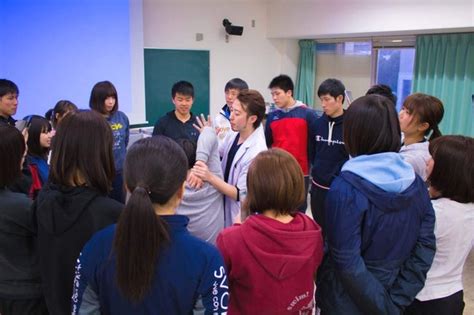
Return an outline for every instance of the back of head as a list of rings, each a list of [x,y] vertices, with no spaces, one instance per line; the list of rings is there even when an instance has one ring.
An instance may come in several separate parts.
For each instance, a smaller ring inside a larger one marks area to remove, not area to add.
[[[178,93],[184,96],[190,96],[194,99],[194,88],[192,84],[190,82],[186,81],[177,81],[172,87],[171,94],[174,99],[177,93]]]
[[[242,90],[237,97],[237,98],[241,104],[248,116],[256,115],[257,118],[253,125],[255,129],[259,127],[261,122],[264,117],[266,108],[265,107],[265,102],[263,97],[258,91],[250,89]]]
[[[7,79],[0,79],[0,97],[2,97],[7,94],[19,94],[19,90],[16,84],[13,82]]]
[[[343,129],[344,142],[347,151],[353,157],[361,155],[388,152],[398,152],[401,146],[401,141],[400,137],[401,133],[397,114],[393,105],[388,98],[375,94],[361,97],[355,100],[344,114]]]
[[[183,150],[187,158],[188,164],[188,169],[194,168],[193,167],[196,161],[196,152],[197,146],[195,142],[185,138],[181,138],[175,141],[178,143],[178,144]]]
[[[231,89],[241,90],[248,89],[249,87],[247,83],[243,80],[239,78],[233,78],[226,83],[224,91],[227,91]]]
[[[366,93],[366,95],[369,95],[376,94],[384,96],[388,98],[392,101],[393,105],[396,106],[397,102],[397,97],[393,93],[392,89],[387,85],[383,84],[376,84],[378,85],[373,85]]]
[[[56,127],[58,121],[58,117],[56,116],[62,117],[66,114],[70,112],[77,111],[78,109],[76,105],[70,101],[68,100],[61,100],[59,101],[58,101],[53,109],[51,117],[49,120],[51,121],[54,127]]]
[[[154,204],[163,206],[174,200],[173,198],[183,186],[187,173],[188,162],[183,150],[172,139],[162,136],[156,136],[149,138],[141,139],[132,145],[127,154],[124,167],[124,180],[131,195],[122,213],[118,223],[114,241],[114,250],[116,254],[116,263],[117,269],[116,278],[119,289],[128,300],[135,302],[140,302],[150,289],[154,277],[156,259],[162,247],[169,239],[166,223],[155,213]]]
[[[17,179],[21,177],[21,162],[22,162],[26,147],[25,140],[21,132],[11,125],[4,124],[0,124],[0,175],[0,190],[14,183]]]
[[[50,132],[52,128],[50,122],[45,118],[41,116],[35,115],[31,115],[33,116],[28,116],[24,118],[24,120],[30,121],[30,125],[28,129],[28,139],[27,143],[28,147],[28,155],[33,156],[44,158],[48,156],[49,148],[45,148],[41,146],[40,139],[41,134],[44,133]]]
[[[298,206],[302,204],[305,198],[304,179],[303,173],[298,163],[294,157],[286,151],[279,149],[269,149],[258,154],[250,165],[247,177],[247,196],[244,203],[244,209],[250,213],[261,212],[268,210],[273,210],[282,215],[295,213]]]
[[[53,142],[50,175],[49,179],[53,183],[65,186],[80,186],[85,185],[102,193],[105,194],[109,191],[115,173],[112,149],[113,140],[111,128],[103,116],[94,111],[81,111],[67,115],[59,125]]]
[[[54,110],[53,109],[49,109],[44,115],[44,116],[48,121],[52,122]]]
[[[111,97],[115,98],[115,105],[110,113],[113,114],[118,110],[119,104],[117,91],[114,85],[109,81],[103,81],[96,83],[92,89],[89,102],[89,107],[94,110],[102,114],[107,114],[104,103],[107,98]]]
[[[449,136],[442,136],[430,141],[429,147],[429,151],[434,161],[434,165],[432,170],[428,177],[428,181],[431,187],[434,187],[443,197],[451,199],[461,203],[467,203],[474,202],[474,138],[457,135],[451,135]]]
[[[273,88],[277,88],[281,89],[285,92],[289,91],[290,89],[292,92],[292,96],[294,93],[294,85],[292,79],[288,76],[283,74],[273,78],[268,87],[268,88],[272,89]]]
[[[431,132],[430,140],[434,139],[442,135],[438,126],[442,119],[444,115],[444,108],[442,102],[437,98],[433,96],[421,93],[416,93],[408,96],[403,103],[402,107],[406,110],[409,114],[414,115],[415,119],[420,123],[426,123],[430,126],[425,130],[425,137]]]
[[[321,83],[318,89],[318,97],[320,97],[324,95],[329,95],[335,98],[336,98],[341,95],[342,97],[342,103],[344,102],[345,96],[345,87],[341,81],[337,79],[331,78],[327,79]]]

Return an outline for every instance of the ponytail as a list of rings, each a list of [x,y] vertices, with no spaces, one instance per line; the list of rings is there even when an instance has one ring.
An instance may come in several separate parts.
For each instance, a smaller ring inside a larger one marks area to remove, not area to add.
[[[117,225],[113,246],[116,257],[116,278],[118,287],[122,294],[132,302],[138,302],[142,300],[149,291],[153,281],[155,269],[155,262],[158,255],[165,243],[169,241],[169,235],[167,226],[165,221],[155,214],[149,190],[144,187],[138,186],[133,190],[129,199],[121,215]]]
[[[438,127],[441,122],[444,115],[444,107],[442,101],[434,96],[421,93],[415,93],[410,95],[404,100],[403,107],[407,109],[409,113],[414,115],[420,123],[428,123],[429,127],[424,133],[424,137],[429,137],[430,141],[442,135]]]
[[[115,234],[112,253],[116,255],[116,278],[118,289],[125,298],[134,303],[141,302],[151,289],[155,273],[156,263],[161,251],[170,240],[167,223],[155,212],[154,205],[168,206],[170,201],[183,186],[187,173],[187,159],[185,153],[174,140],[163,136],[156,136],[139,140],[129,148],[124,164],[124,177],[126,185],[132,193],[120,217]]]
[[[439,129],[438,125],[434,125],[436,126],[433,126],[431,136],[429,137],[429,141],[434,140],[434,139],[439,137],[443,135],[442,134]]]

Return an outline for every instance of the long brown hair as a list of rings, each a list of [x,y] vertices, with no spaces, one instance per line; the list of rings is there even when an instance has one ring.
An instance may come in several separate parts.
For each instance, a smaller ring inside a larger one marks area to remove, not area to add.
[[[444,108],[442,102],[437,98],[433,96],[425,94],[420,93],[416,93],[408,96],[403,103],[402,107],[406,109],[409,114],[413,114],[416,120],[421,123],[428,123],[429,126],[424,135],[427,136],[432,130],[432,133],[429,139],[430,141],[442,135],[439,129],[438,125],[441,121],[444,115]]]
[[[93,111],[79,111],[81,112],[68,114],[59,125],[52,144],[52,151],[51,166],[49,180],[53,183],[65,186],[79,186],[83,184],[104,194],[107,194],[111,187],[112,180],[115,175],[114,161],[112,150],[113,139],[111,129],[104,117]],[[82,179],[85,183],[81,183]]]
[[[160,252],[169,240],[169,236],[166,222],[155,213],[153,204],[165,205],[183,185],[187,175],[188,163],[184,151],[172,140],[162,135],[140,140],[133,144],[127,154],[124,165],[124,180],[131,195],[120,217],[116,230],[113,247],[116,258],[116,277],[118,288],[125,297],[135,303],[141,301],[150,290],[154,277],[156,260]]]

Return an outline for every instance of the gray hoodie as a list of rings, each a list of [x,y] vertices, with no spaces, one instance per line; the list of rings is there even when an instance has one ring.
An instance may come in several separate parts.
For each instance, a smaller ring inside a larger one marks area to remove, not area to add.
[[[224,228],[224,210],[223,195],[207,182],[204,182],[203,186],[197,190],[186,185],[184,197],[180,205],[176,210],[177,214],[184,215],[189,218],[188,230],[191,234],[208,242],[215,244],[218,233]],[[218,139],[212,127],[205,127],[198,139],[196,155],[196,160],[205,162],[212,173],[222,179],[223,177],[218,149]]]

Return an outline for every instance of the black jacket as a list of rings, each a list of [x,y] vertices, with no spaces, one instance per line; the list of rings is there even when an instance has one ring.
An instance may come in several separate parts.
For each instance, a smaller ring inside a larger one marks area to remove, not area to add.
[[[315,150],[312,171],[311,176],[312,174],[313,181],[323,186],[329,187],[334,179],[339,173],[343,164],[350,158],[345,148],[343,140],[343,119],[344,115],[334,118],[329,117],[325,113],[317,120],[316,124],[312,124],[315,144]]]
[[[39,271],[34,240],[34,230],[32,222],[31,209],[31,201],[26,195],[13,192],[7,189],[0,189],[0,297],[7,299],[33,299],[41,296],[41,288]]]
[[[74,266],[82,248],[94,233],[111,224],[116,223],[120,214],[123,204],[102,195],[96,191],[86,187],[62,187],[52,184],[46,184],[40,192],[33,206],[33,213],[37,230],[37,246],[40,265],[40,272],[46,304],[51,315],[71,314],[71,298],[75,271]]]
[[[7,124],[13,126],[15,126],[16,120],[14,119],[10,116],[9,117],[5,117],[1,115],[0,116],[0,124]]]
[[[154,128],[153,135],[161,135],[166,136],[175,140],[182,138],[190,140],[196,143],[199,135],[199,132],[192,125],[196,123],[195,116],[191,113],[190,119],[184,123],[177,118],[174,110],[169,112],[156,121]]]

